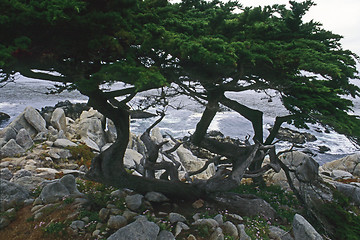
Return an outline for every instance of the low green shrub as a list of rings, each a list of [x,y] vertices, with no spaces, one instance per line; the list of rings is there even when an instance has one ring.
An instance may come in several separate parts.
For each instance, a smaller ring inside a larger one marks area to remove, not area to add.
[[[99,216],[98,211],[91,211],[83,209],[82,208],[79,214],[78,219],[80,220],[85,217],[88,217],[90,222],[94,221],[99,222],[100,222],[100,220]]]
[[[67,205],[68,205],[74,202],[75,200],[75,199],[71,197],[67,197],[62,201]]]
[[[111,201],[110,193],[115,190],[115,188],[99,183],[91,181],[85,180],[77,180],[77,184],[78,190],[86,195],[88,200],[90,200],[85,205],[90,206],[91,210],[98,211],[102,208],[106,207],[108,202]]]
[[[269,233],[269,226],[271,223],[262,218],[258,217],[251,218],[247,217],[244,217],[245,232],[248,234],[251,239],[259,239],[266,240],[271,239],[268,237]]]
[[[64,235],[66,234],[66,230],[67,224],[66,224],[62,222],[55,222],[51,223],[47,226],[43,228],[43,231],[48,234],[55,234],[62,233]]]
[[[207,239],[210,237],[211,233],[212,232],[210,227],[206,225],[197,225],[196,227],[195,225],[195,230],[198,234],[201,237]]]
[[[42,189],[42,187],[41,186],[37,186],[36,188],[30,191],[30,196],[34,198],[36,198],[40,196]]]
[[[329,228],[333,236],[330,236],[334,239],[343,240],[358,240],[360,237],[360,223],[359,208],[358,208],[350,203],[349,198],[345,196],[339,192],[335,191],[333,197],[334,195],[334,201],[330,202],[324,204],[319,207],[318,211],[322,219],[326,221]]]
[[[84,165],[88,167],[92,166],[91,165],[91,162],[95,155],[92,151],[88,146],[84,144],[80,144],[80,145],[73,147],[68,147],[72,156],[76,162],[79,166]]]

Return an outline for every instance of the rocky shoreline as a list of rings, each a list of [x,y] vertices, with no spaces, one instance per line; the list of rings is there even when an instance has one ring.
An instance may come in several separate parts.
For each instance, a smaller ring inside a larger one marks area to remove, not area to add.
[[[87,183],[83,178],[87,171],[92,157],[109,147],[116,138],[116,134],[113,123],[93,109],[76,107],[78,113],[70,113],[63,105],[50,110],[41,112],[29,107],[4,129],[0,130],[0,183],[1,197],[0,234],[9,232],[22,209],[29,209],[29,218],[33,228],[50,229],[49,226],[61,226],[64,231],[75,239],[203,239],[199,229],[207,229],[207,239],[251,239],[249,235],[249,226],[245,224],[244,217],[236,212],[224,211],[213,216],[205,216],[206,209],[214,205],[201,199],[190,204],[191,216],[185,214],[180,203],[174,203],[161,194],[152,192],[142,195],[127,189],[104,188],[100,199],[105,199],[100,209],[92,209],[88,204],[98,201],[92,199],[93,193],[89,194]],[[344,158],[327,163],[320,167],[310,156],[299,152],[292,152],[282,155],[282,161],[292,170],[291,177],[302,195],[314,202],[314,196],[310,189],[315,187],[314,182],[324,183],[348,196],[356,207],[360,205],[360,154],[350,155]],[[265,226],[267,239],[322,239],[321,235],[300,215],[296,214],[289,224],[290,230],[286,231],[272,224],[273,219]],[[134,174],[141,174],[141,160],[146,150],[138,136],[132,135],[124,159],[125,166]],[[181,165],[181,177],[185,178],[186,172],[195,171],[203,166],[205,160],[196,156],[188,149],[182,146],[176,151],[176,156]],[[276,173],[270,171],[265,178],[269,185],[278,185],[290,192],[285,172]],[[195,177],[206,179],[215,174],[215,166],[211,165],[208,170]],[[152,132],[152,138],[161,143],[164,137],[156,127]],[[71,209],[61,220],[55,218],[49,219],[56,212],[60,212]],[[96,212],[96,219],[91,219],[91,214],[86,216],[82,213],[87,209]],[[322,190],[322,197],[329,197],[331,202],[332,195],[326,195],[326,190]],[[50,222],[42,227],[45,218]],[[96,192],[96,187],[90,188]]]

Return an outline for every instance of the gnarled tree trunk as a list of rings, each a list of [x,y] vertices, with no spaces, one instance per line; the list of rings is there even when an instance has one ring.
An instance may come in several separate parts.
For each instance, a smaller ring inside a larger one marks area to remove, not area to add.
[[[154,174],[155,170],[164,169],[169,173],[170,179],[156,179],[153,174],[143,176],[136,176],[128,173],[124,167],[123,160],[128,143],[130,126],[129,111],[127,105],[114,99],[109,99],[99,90],[88,93],[89,98],[89,104],[114,122],[117,133],[117,140],[106,150],[93,159],[91,168],[86,176],[88,179],[121,188],[129,188],[141,193],[145,193],[151,191],[161,192],[171,198],[194,199],[201,197],[207,198],[216,192],[226,192],[238,186],[243,177],[250,174],[259,175],[270,168],[277,170],[276,166],[277,164],[276,159],[271,160],[272,165],[264,168],[256,172],[249,172],[248,169],[251,164],[259,159],[263,159],[265,152],[270,148],[259,143],[252,145],[239,145],[225,142],[221,143],[217,143],[212,139],[205,138],[201,142],[201,146],[210,150],[218,155],[227,158],[223,161],[218,160],[219,169],[215,175],[207,180],[188,181],[188,183],[182,182],[177,178],[178,170],[178,166],[170,162],[156,162],[158,154],[163,144],[155,144],[150,137],[150,129],[163,118],[161,118],[154,124],[142,135],[142,139],[147,147],[150,166],[146,166]],[[231,170],[227,169],[229,164]],[[213,101],[216,105],[218,101]]]
[[[219,109],[219,97],[213,94],[209,97],[208,103],[205,109],[199,122],[197,123],[195,132],[192,136],[192,143],[198,146],[204,137],[212,121]]]
[[[170,181],[158,179],[146,178],[133,175],[127,173],[124,167],[123,162],[124,155],[128,144],[130,127],[129,122],[129,112],[125,104],[122,104],[118,102],[117,107],[109,103],[108,99],[102,95],[101,90],[86,94],[89,96],[89,104],[114,122],[117,133],[117,140],[107,149],[94,158],[90,169],[86,176],[90,180],[92,180],[121,188],[130,188],[140,193],[144,193],[152,191],[162,192],[169,197],[188,199],[186,198],[195,199],[205,194],[204,191],[196,186],[191,184],[187,184],[179,181]]]

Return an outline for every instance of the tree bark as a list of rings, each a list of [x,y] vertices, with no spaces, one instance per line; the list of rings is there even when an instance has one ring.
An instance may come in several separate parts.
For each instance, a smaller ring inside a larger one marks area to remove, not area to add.
[[[93,106],[96,109],[105,116],[113,121],[117,132],[117,138],[115,142],[105,151],[101,153],[93,159],[91,168],[88,175],[95,175],[92,177],[96,178],[100,177],[107,178],[117,174],[126,172],[123,165],[123,160],[128,143],[130,134],[130,115],[126,105],[115,107],[109,103],[107,98],[103,96],[101,91],[99,90],[87,94],[89,98],[89,105]]]
[[[293,115],[288,115],[286,116],[276,117],[276,119],[273,127],[270,132],[270,133],[265,142],[265,144],[271,144],[275,138],[278,133],[280,128],[282,124],[283,123],[287,121],[291,120],[292,116]]]
[[[192,184],[189,184],[178,181],[170,181],[158,179],[150,179],[129,174],[124,170],[123,160],[129,139],[130,125],[129,116],[129,112],[125,104],[120,104],[116,107],[109,103],[107,98],[103,96],[101,91],[97,90],[86,94],[89,98],[89,105],[92,106],[105,116],[111,119],[115,125],[117,133],[117,140],[106,150],[93,159],[91,167],[86,175],[87,179],[103,183],[109,185],[121,188],[128,188],[144,194],[151,191],[161,192],[170,198],[191,199],[196,199],[205,194],[204,190]]]
[[[219,109],[219,98],[220,97],[215,94],[210,94],[209,92],[209,98],[208,103],[204,111],[200,120],[196,126],[196,130],[192,136],[191,140],[193,144],[199,146],[200,143],[203,139],[212,121]]]
[[[220,102],[224,105],[237,112],[244,117],[249,120],[252,124],[254,132],[254,138],[253,138],[255,142],[263,143],[263,112],[256,110],[252,109],[233,100],[229,99],[224,96],[221,100]],[[263,161],[264,160],[259,158],[258,160],[253,162],[250,167],[250,170],[255,170],[260,169]],[[259,177],[254,179],[257,182],[262,183],[263,179]]]
[[[231,160],[233,169],[232,173],[220,172],[215,176],[206,181],[202,180],[191,183],[185,183],[178,180],[176,167],[171,163],[164,164],[155,162],[162,143],[153,145],[150,136],[151,126],[142,137],[149,142],[148,147],[155,151],[149,155],[154,156],[149,162],[153,164],[150,170],[160,169],[166,169],[169,176],[170,180],[141,177],[127,173],[124,167],[123,160],[129,139],[130,131],[129,111],[126,104],[119,102],[114,99],[109,99],[99,90],[90,92],[86,92],[89,97],[89,104],[114,122],[117,133],[117,140],[106,150],[93,159],[91,168],[86,176],[88,179],[121,188],[129,188],[141,193],[152,191],[160,192],[171,198],[192,199],[196,199],[200,197],[205,197],[214,192],[221,192],[228,191],[238,186],[240,181],[249,165],[252,161],[258,158],[258,151],[262,151],[259,147],[260,143],[250,146],[245,146],[237,145],[227,142],[217,142],[213,139],[205,139],[201,141],[201,145]],[[218,102],[214,100],[215,105],[218,106]]]
[[[151,139],[150,133],[153,128],[164,118],[165,114],[163,113],[162,113],[159,119],[148,128],[146,130],[141,136],[140,138],[144,144],[146,148],[147,151],[145,161],[145,177],[155,178],[155,170],[154,165],[155,165],[159,155],[159,151],[160,149],[166,142],[161,143],[157,144]]]
[[[251,122],[253,127],[254,133],[254,140],[260,142],[258,143],[263,143],[263,112],[259,111],[260,110],[255,110],[248,107],[239,103],[239,102],[232,100],[223,96],[220,101],[223,105],[237,112]]]

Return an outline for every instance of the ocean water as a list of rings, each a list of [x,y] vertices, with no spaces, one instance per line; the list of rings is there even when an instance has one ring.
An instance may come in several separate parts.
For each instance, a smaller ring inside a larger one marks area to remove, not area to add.
[[[39,110],[43,107],[48,106],[53,106],[60,101],[69,100],[74,103],[79,102],[87,102],[87,97],[82,95],[77,91],[67,92],[69,91],[64,92],[60,94],[49,94],[50,89],[54,87],[54,83],[47,81],[43,81],[27,78],[20,76],[16,76],[15,82],[11,82],[6,85],[0,89],[0,112],[7,113],[11,117],[9,122],[13,120],[17,116],[28,106],[31,106]],[[1,125],[0,124],[0,128],[2,128],[9,123],[8,122]]]
[[[18,76],[15,82],[10,83],[0,89],[0,112],[4,112],[10,115],[11,117],[9,122],[22,112],[26,106],[31,106],[37,109],[47,106],[54,106],[57,102],[68,100],[74,103],[81,102],[87,102],[87,97],[82,95],[77,91],[68,92],[66,91],[60,94],[49,94],[49,89],[53,87],[53,82],[41,81]],[[158,125],[163,134],[168,133],[175,137],[182,137],[188,135],[194,131],[197,123],[201,117],[204,107],[185,96],[173,98],[170,102],[171,107],[167,107],[166,115],[162,122]],[[316,136],[317,141],[304,144],[304,147],[316,154],[315,159],[321,164],[359,151],[345,136],[332,131],[326,134],[324,130],[320,125],[310,125],[310,130],[305,130]],[[227,96],[238,101],[246,106],[258,109],[264,112],[264,132],[266,137],[268,133],[267,129],[273,124],[276,116],[282,116],[287,114],[286,110],[282,105],[280,99],[275,91],[270,91],[266,93],[259,93],[252,91],[247,91],[240,94],[230,93]],[[252,128],[250,122],[235,112],[230,112],[225,109],[216,115],[210,126],[210,130],[220,130],[224,135],[239,139],[243,139],[248,135],[253,136]],[[137,119],[131,121],[131,131],[136,134],[140,134],[155,121],[155,118]],[[354,114],[360,115],[360,100],[355,98],[354,105]],[[277,143],[277,150],[282,150],[290,148],[291,144],[284,142]],[[330,151],[325,154],[318,153],[318,147],[323,145],[329,147]],[[142,93],[134,99],[136,101],[147,98],[146,94]],[[283,127],[287,127],[299,131],[305,131],[301,129],[297,129],[291,125],[283,124]],[[3,123],[0,128],[4,127],[9,123]],[[154,113],[156,109],[148,109]],[[174,109],[173,107],[180,107],[180,109]],[[129,104],[135,106],[135,102]]]

